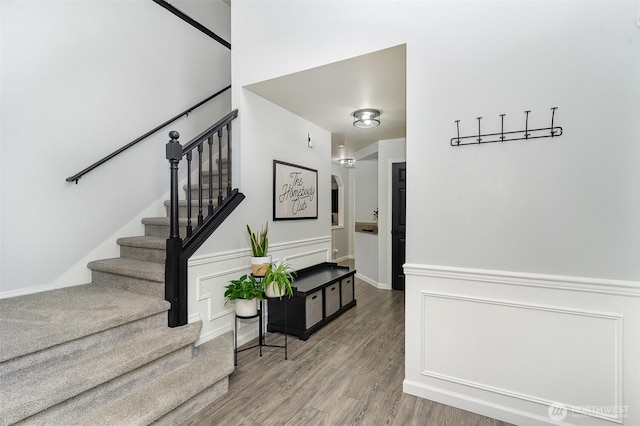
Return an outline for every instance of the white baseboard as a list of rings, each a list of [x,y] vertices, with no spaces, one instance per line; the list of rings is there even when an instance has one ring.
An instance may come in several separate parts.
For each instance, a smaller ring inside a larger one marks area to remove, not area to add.
[[[385,283],[381,283],[366,276],[356,271],[355,277],[369,284],[378,289],[391,290],[391,285]]]
[[[509,407],[496,404],[491,404],[484,400],[473,398],[463,394],[447,391],[417,382],[406,380],[403,383],[403,391],[409,394],[450,406],[459,408],[474,413],[489,417],[519,426],[538,426],[544,424],[548,424],[557,426],[563,424],[552,420],[547,416],[538,416]]]
[[[355,277],[377,288],[378,288],[378,282],[356,271]]]
[[[343,257],[333,259],[332,261],[337,263],[353,259],[356,257],[352,255],[347,255],[345,256],[341,256]]]
[[[60,285],[60,286],[55,287],[51,285],[32,287],[23,288],[9,291],[0,292],[0,299],[4,299],[43,292],[63,288],[76,286],[82,284],[76,283],[70,283],[65,286]]]

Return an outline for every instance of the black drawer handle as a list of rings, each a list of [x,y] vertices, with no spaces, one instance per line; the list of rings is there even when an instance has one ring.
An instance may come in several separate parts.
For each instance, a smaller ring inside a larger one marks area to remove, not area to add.
[[[336,287],[332,287],[331,290],[331,291],[335,291]]]
[[[316,299],[317,297],[317,295],[314,295],[312,298],[312,300]]]

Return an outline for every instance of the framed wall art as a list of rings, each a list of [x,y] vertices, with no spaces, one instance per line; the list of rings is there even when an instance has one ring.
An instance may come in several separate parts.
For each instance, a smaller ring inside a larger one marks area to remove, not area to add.
[[[280,161],[274,159],[273,166],[273,220],[318,219],[318,202],[317,198],[318,178],[317,170]]]

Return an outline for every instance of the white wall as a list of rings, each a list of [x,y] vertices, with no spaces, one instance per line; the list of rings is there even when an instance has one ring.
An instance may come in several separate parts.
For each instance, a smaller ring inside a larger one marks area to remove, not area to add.
[[[620,380],[612,391],[611,376],[639,378],[640,332],[637,315],[640,272],[640,141],[640,54],[637,2],[370,2],[365,9],[357,2],[237,1],[233,7],[234,64],[246,63],[242,75],[251,82],[271,78],[405,43],[407,47],[407,133],[408,203],[407,262],[406,354],[406,391],[521,424],[552,422],[546,413],[552,401],[575,406],[594,404],[608,405],[640,400],[639,380]],[[530,126],[547,126],[553,106],[559,107],[555,124],[565,127],[562,138],[455,148],[448,146],[459,118],[463,135],[475,132],[476,116],[483,116],[484,131],[499,131],[499,114],[506,113],[506,130],[522,128],[525,110],[531,110]],[[549,342],[540,324],[584,338],[591,313],[597,319],[593,344],[569,339],[549,353],[586,361],[581,366],[607,366],[588,374],[576,375],[573,366],[553,365],[537,351],[513,353],[512,349],[526,333],[531,348],[548,348]],[[485,357],[475,367],[446,337],[472,326],[476,315],[464,308],[474,306],[484,315],[473,341],[473,353],[508,351],[516,356],[509,364],[510,378],[501,380],[502,357]],[[583,425],[610,424],[605,418],[571,416],[566,423]],[[625,425],[640,423],[638,408],[631,406],[625,416],[615,419]],[[449,354],[448,365],[428,363]],[[608,356],[620,352],[625,364]],[[500,328],[492,328],[491,318],[499,318]],[[537,377],[554,377],[543,385]],[[476,370],[488,373],[483,378],[473,374]],[[624,328],[616,318],[625,317]]]
[[[506,270],[520,270],[635,280],[639,278],[640,227],[639,170],[635,165],[640,149],[635,142],[640,131],[633,118],[638,109],[638,50],[637,5],[633,2],[475,2],[471,4],[451,2],[401,2],[401,7],[376,1],[363,10],[357,3],[316,1],[297,3],[239,1],[231,16],[244,30],[234,32],[234,43],[243,49],[235,54],[250,58],[256,66],[244,71],[254,81],[290,73],[403,43],[407,43],[407,155],[425,166],[413,168],[408,177],[421,191],[431,193],[430,201],[418,200],[408,220],[417,221],[416,215],[433,217],[427,226],[416,231],[408,240],[410,261],[491,267]],[[522,127],[525,109],[532,110],[531,125],[547,125],[551,106],[559,106],[556,123],[566,128],[562,139],[453,149],[448,142],[455,133],[455,119],[460,119],[463,134],[475,132],[477,116],[483,115],[486,131],[499,128],[499,113],[506,113],[506,129]],[[365,32],[357,44],[343,42]],[[332,32],[320,31],[323,23],[332,23]],[[480,250],[489,238],[493,250]],[[422,246],[426,237],[435,244]],[[469,221],[469,209],[476,213]],[[610,140],[618,141],[612,150]]]
[[[230,281],[250,271],[250,244],[246,229],[247,223],[256,229],[269,221],[269,252],[275,261],[285,260],[296,269],[331,260],[330,183],[331,170],[330,155],[331,136],[329,132],[244,89],[239,89],[238,97],[234,101],[234,108],[239,108],[239,118],[235,120],[234,135],[234,152],[242,150],[243,155],[234,164],[239,173],[233,176],[246,198],[233,213],[189,261],[189,322],[203,320],[203,328],[199,343],[210,340],[234,327],[234,304],[224,305],[224,286]],[[287,221],[273,221],[273,160],[279,160],[318,170],[318,219],[310,219]],[[250,322],[238,330],[239,342],[243,343],[256,336],[257,326]],[[312,133],[316,142],[313,148],[308,148],[306,139],[307,133]],[[242,75],[240,71],[234,77],[234,87],[243,87],[235,79]],[[240,70],[248,65],[243,63],[237,66]]]
[[[354,168],[356,190],[354,195],[355,205],[354,204],[356,222],[374,222],[373,212],[378,206],[378,189],[377,185],[378,179],[378,164],[377,160],[366,160],[364,161],[357,161],[355,170]]]
[[[390,234],[391,230],[392,194],[392,164],[406,161],[406,138],[381,140],[355,153],[357,158],[374,158],[358,162],[354,170],[355,180],[355,199],[356,221],[374,222],[373,209],[378,208],[378,236],[362,236],[356,233],[355,237],[355,247],[356,267],[359,278],[378,288],[385,289],[392,289],[391,274],[391,241]]]
[[[354,232],[354,244],[356,277],[375,287],[380,287],[379,280],[379,269],[378,260],[379,244],[378,235],[361,232]]]
[[[353,216],[353,210],[354,206],[353,199],[353,195],[349,183],[351,169],[341,167],[333,163],[331,169],[331,173],[340,177],[342,182],[342,188],[343,196],[341,200],[342,204],[341,208],[343,213],[343,223],[339,226],[332,226],[332,247],[333,259],[339,261],[348,259],[354,257],[353,240],[354,229]]]
[[[170,0],[171,4],[209,29],[226,41],[231,42],[231,30],[230,7],[222,0]]]
[[[152,2],[2,1],[2,168],[2,262],[0,292],[4,297],[62,285],[80,284],[91,279],[86,267],[67,282],[56,280],[102,244],[168,191],[168,168],[164,148],[170,128],[179,130],[185,142],[231,109],[229,93],[87,175],[76,185],[64,179],[230,83],[230,54],[228,50]],[[229,18],[229,6],[221,2],[209,2],[209,9]],[[105,255],[117,256],[116,240],[110,240],[110,248],[100,251]]]
[[[373,211],[379,206],[378,199],[378,163],[377,159],[371,159],[367,160],[357,160],[355,169],[353,171],[355,178],[354,204],[355,218],[355,222],[374,222]],[[379,244],[378,235],[366,234],[359,232],[354,232],[354,244],[355,266],[357,277],[377,287],[379,278],[378,251]]]
[[[4,111],[3,103],[3,77],[2,79],[3,68],[0,60],[0,164],[3,164],[3,158],[2,154],[4,145],[3,136],[2,112]],[[2,282],[3,270],[3,240],[2,233],[3,213],[4,210],[3,205],[3,198],[0,193],[0,287]],[[4,20],[1,18],[4,16],[3,7],[3,2],[0,2],[0,47],[4,37],[3,24]],[[3,187],[3,174],[0,170],[0,192]]]

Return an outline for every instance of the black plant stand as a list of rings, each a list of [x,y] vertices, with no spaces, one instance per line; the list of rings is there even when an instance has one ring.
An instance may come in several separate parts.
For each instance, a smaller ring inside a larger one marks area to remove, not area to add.
[[[288,358],[287,325],[286,318],[286,313],[287,305],[285,296],[284,300],[285,322],[284,327],[285,325],[284,336],[285,340],[284,345],[272,345],[266,343],[263,329],[264,311],[264,300],[261,300],[259,306],[257,315],[249,316],[243,316],[235,315],[235,330],[234,337],[235,341],[234,350],[234,365],[237,366],[237,354],[240,352],[258,347],[260,356],[262,358],[262,348],[265,347],[280,348],[284,349],[286,361]],[[250,319],[258,317],[259,322],[258,344],[242,349],[238,349],[238,344],[237,340],[238,332],[238,319]]]

